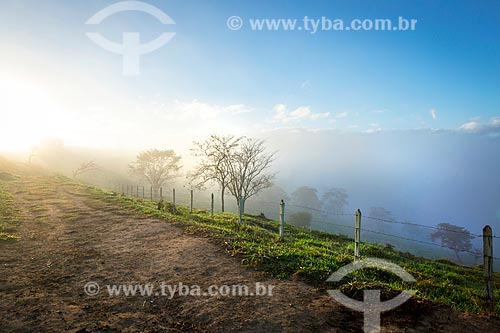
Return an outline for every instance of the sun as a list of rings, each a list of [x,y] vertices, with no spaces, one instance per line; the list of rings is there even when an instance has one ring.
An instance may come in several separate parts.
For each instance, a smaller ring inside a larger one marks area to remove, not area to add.
[[[57,112],[57,108],[51,100],[48,92],[41,86],[33,82],[25,81],[18,79],[0,79],[0,121],[0,150],[12,151],[26,149],[36,144],[45,138],[53,136],[57,127],[54,123],[54,117]]]

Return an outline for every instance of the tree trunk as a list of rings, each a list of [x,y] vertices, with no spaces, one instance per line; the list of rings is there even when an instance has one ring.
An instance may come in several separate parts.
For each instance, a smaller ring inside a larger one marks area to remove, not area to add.
[[[246,199],[244,198],[242,198],[241,202],[242,208],[241,206],[241,211],[244,215],[245,209],[245,203]]]
[[[153,199],[155,199],[159,192],[160,185],[156,182],[152,181],[154,182],[151,182],[151,185],[153,189]]]
[[[224,212],[225,210],[225,204],[224,200],[225,190],[225,186],[222,186],[221,189],[221,211]]]

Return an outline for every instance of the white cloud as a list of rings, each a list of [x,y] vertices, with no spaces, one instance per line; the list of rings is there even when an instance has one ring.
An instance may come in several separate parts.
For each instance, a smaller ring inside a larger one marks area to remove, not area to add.
[[[435,120],[437,119],[437,111],[435,109],[431,109],[430,112],[432,119]]]
[[[480,130],[482,127],[482,125],[476,122],[472,121],[473,122],[469,122],[464,124],[459,128],[462,130],[470,132],[474,132]]]
[[[172,109],[166,114],[168,119],[183,120],[202,120],[215,119],[222,115],[235,115],[243,113],[252,112],[254,108],[241,104],[226,105],[224,106],[194,100],[190,102],[183,102],[175,99]]]
[[[309,106],[303,106],[299,107],[290,113],[290,114],[292,117],[293,118],[305,118],[311,116],[311,110]]]
[[[481,133],[496,136],[500,135],[499,128],[500,130],[500,117],[492,117],[489,123],[485,124],[480,123],[475,121],[471,121],[466,123],[459,127],[459,131],[460,130],[471,133]]]
[[[340,119],[341,118],[346,118],[348,116],[348,112],[340,112],[342,113],[337,113],[335,116],[335,117]]]
[[[491,118],[490,123],[490,125],[495,126],[500,126],[500,117],[493,117],[495,118]]]
[[[329,117],[329,112],[321,113],[316,113],[312,112],[310,106],[301,106],[292,111],[288,110],[287,106],[283,104],[276,104],[273,108],[274,117],[272,118],[276,121],[284,123],[295,122],[306,120],[315,120]]]
[[[364,132],[369,133],[373,133],[382,131],[382,129],[378,123],[371,123],[369,128]]]

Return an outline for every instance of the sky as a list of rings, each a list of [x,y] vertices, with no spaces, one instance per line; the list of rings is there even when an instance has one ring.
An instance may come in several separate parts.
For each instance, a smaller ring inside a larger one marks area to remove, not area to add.
[[[353,132],[407,131],[416,129],[476,132],[500,125],[500,3],[496,1],[294,1],[151,1],[145,1],[168,15],[176,23],[165,25],[147,13],[134,11],[120,12],[106,18],[98,25],[85,24],[95,13],[119,1],[80,0],[70,1],[1,0],[0,5],[0,84],[2,124],[0,150],[26,149],[45,139],[56,137],[71,145],[110,148],[140,149],[170,145],[187,146],[195,139],[201,139],[212,133],[259,134],[265,136],[282,129],[331,130]],[[250,19],[301,19],[305,16],[316,19],[341,19],[347,22],[354,19],[417,19],[416,30],[412,31],[277,31],[256,31],[251,29]],[[142,43],[152,40],[164,32],[176,33],[169,42],[153,52],[140,56],[140,75],[125,77],[122,73],[122,56],[103,49],[87,37],[87,32],[96,32],[116,43],[121,43],[123,32],[139,32]],[[227,21],[230,16],[240,16],[244,26],[239,30],[228,29]]]
[[[378,0],[310,1],[148,0],[142,3],[160,13],[157,17],[141,11],[123,11],[104,17],[96,24],[86,24],[105,8],[121,2],[113,0],[1,0],[0,8],[0,152],[29,152],[41,143],[56,139],[70,147],[84,147],[89,155],[115,157],[122,165],[108,165],[112,171],[127,167],[125,161],[146,148],[172,149],[181,154],[187,170],[192,142],[202,140],[212,134],[247,135],[266,139],[269,150],[278,152],[273,169],[279,172],[277,183],[290,192],[302,185],[315,186],[320,192],[332,187],[343,187],[349,192],[351,209],[382,206],[392,211],[395,217],[421,223],[455,222],[477,231],[486,223],[498,223],[500,216],[498,170],[500,166],[500,1],[411,1]],[[104,49],[87,36],[94,32],[117,45],[124,44],[124,36],[138,36],[140,43],[146,44],[165,33],[175,34],[163,47],[139,56],[138,75],[124,75],[124,56]],[[311,31],[300,25],[305,17],[312,20],[342,20],[348,24],[353,20],[416,20],[415,31]],[[296,20],[302,29],[255,30],[251,27],[257,19]],[[235,16],[242,20],[240,30],[233,26]]]

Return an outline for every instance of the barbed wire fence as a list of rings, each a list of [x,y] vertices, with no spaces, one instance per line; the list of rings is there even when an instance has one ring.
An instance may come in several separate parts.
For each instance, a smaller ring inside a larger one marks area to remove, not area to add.
[[[155,192],[152,187],[148,187],[141,185],[122,185],[114,187],[110,190],[130,196],[153,200],[153,201],[162,199],[171,203],[174,199],[172,191],[165,190],[161,187]],[[211,203],[209,198],[195,196],[191,197],[189,193],[194,190],[177,191],[175,194],[175,202],[177,205],[202,209],[207,209],[211,208]],[[450,229],[403,221],[367,216],[362,216],[365,219],[391,224],[405,225],[432,230],[437,230],[454,233],[465,234],[475,238],[483,237],[483,235],[470,232]],[[477,255],[482,253],[474,251],[463,250],[435,243],[388,233],[376,230],[372,230],[363,228],[361,231],[385,236],[427,245],[445,248],[451,250]],[[259,205],[258,213],[263,213],[267,216],[277,216],[273,219],[278,221],[279,213],[279,201],[273,202],[258,200],[250,200],[246,207],[250,211],[258,212],[256,209],[252,209],[255,204]],[[294,212],[306,210],[334,217],[350,217],[355,218],[356,214],[352,213],[337,213],[316,208],[293,204],[286,204],[287,210]],[[313,217],[311,221],[319,225],[349,229],[353,230],[353,224],[348,225],[336,223],[326,220],[321,220]],[[236,205],[230,203],[231,199],[235,199],[231,196],[225,196],[230,200],[226,200],[226,212],[238,213]],[[221,211],[216,207],[220,206],[220,199],[215,195],[214,202],[214,211]],[[492,235],[492,238],[499,240],[500,236]],[[262,205],[268,207],[262,210]],[[500,258],[493,258],[496,260],[500,260]]]
[[[360,227],[361,213],[358,209],[359,221],[357,214],[329,211],[317,208],[294,204],[286,204],[287,215],[285,212],[285,204],[282,200],[275,202],[249,199],[244,210],[256,214],[262,213],[267,218],[281,221],[282,226],[279,230],[280,237],[284,237],[284,227],[287,223],[285,216],[300,212],[306,211],[315,213],[314,218],[311,214],[309,230],[318,230],[333,233],[342,234],[352,238],[354,230],[354,240],[359,249],[361,234],[365,241],[371,242],[388,244],[387,239],[396,239],[401,241],[424,245],[428,247],[436,247],[459,253],[465,253],[473,255],[476,259],[482,257],[485,264],[485,275],[486,281],[489,275],[491,280],[493,261],[500,261],[500,257],[493,257],[492,241],[500,237],[492,234],[489,225],[484,228],[482,234],[470,232],[466,230],[458,230],[409,222],[370,216],[362,216],[363,221],[368,220],[368,228]],[[196,191],[184,188],[177,192],[175,188],[165,189],[161,187],[155,191],[151,186],[122,184],[113,186],[110,190],[126,195],[154,201],[164,200],[170,202],[174,205],[189,207],[192,213],[194,208],[210,210],[211,214],[222,211],[219,208],[221,204],[220,193],[208,195],[206,191]],[[471,239],[483,238],[483,252],[461,249],[446,245],[396,234],[386,231],[382,224],[406,226],[431,231],[440,231],[468,235]],[[234,204],[234,197],[228,195],[224,211],[239,214],[241,223],[241,215],[238,204]],[[484,234],[489,227],[490,235]],[[367,235],[374,235],[380,238],[368,237]],[[355,224],[354,220],[360,222]],[[360,256],[358,252],[355,256]]]

